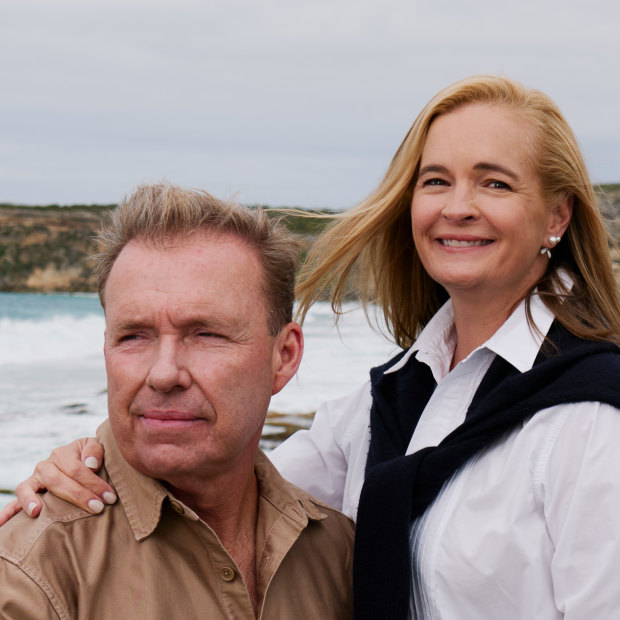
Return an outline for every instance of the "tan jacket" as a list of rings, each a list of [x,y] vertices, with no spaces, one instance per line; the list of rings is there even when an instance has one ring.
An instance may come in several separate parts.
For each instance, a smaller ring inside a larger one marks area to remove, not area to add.
[[[0,617],[23,620],[68,619],[105,620],[146,619],[152,620],[254,618],[251,602],[239,570],[214,533],[194,512],[170,495],[160,483],[135,471],[122,458],[106,421],[97,432],[107,451],[104,475],[116,489],[120,501],[94,516],[49,494],[43,495],[44,508],[40,517],[33,520],[20,514],[0,529]],[[257,588],[260,604],[259,617],[267,620],[340,619],[352,617],[351,580],[353,525],[348,519],[284,480],[263,453],[258,451],[255,466],[260,492],[257,531]]]

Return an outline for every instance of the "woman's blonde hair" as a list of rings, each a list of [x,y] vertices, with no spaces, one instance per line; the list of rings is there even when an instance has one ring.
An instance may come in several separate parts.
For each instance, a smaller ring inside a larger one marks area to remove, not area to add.
[[[365,309],[371,301],[382,308],[387,329],[400,347],[407,348],[449,295],[444,288],[430,278],[421,263],[412,238],[410,207],[418,169],[429,128],[434,119],[467,104],[479,103],[509,107],[519,113],[532,125],[534,140],[534,161],[546,197],[550,202],[568,199],[573,203],[572,219],[563,239],[554,249],[546,274],[536,285],[544,301],[563,325],[576,335],[587,339],[618,341],[620,330],[620,304],[612,270],[609,243],[613,243],[605,227],[581,153],[570,127],[552,100],[538,90],[528,90],[515,81],[503,77],[481,76],[462,80],[442,90],[421,111],[396,152],[382,181],[373,193],[355,208],[334,216],[334,220],[313,246],[298,278],[297,295],[300,303],[298,314],[303,318],[312,304],[328,292],[336,315],[341,313],[343,301],[350,293],[360,297]],[[569,292],[558,275],[561,267],[574,279],[574,288]],[[526,297],[529,318],[529,303],[533,288]]]

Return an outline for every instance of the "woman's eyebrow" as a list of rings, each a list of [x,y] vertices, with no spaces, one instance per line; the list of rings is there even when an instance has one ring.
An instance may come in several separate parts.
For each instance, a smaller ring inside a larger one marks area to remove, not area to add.
[[[498,164],[487,162],[480,162],[474,165],[474,170],[498,172],[502,173],[516,181],[519,180],[518,175],[511,170]],[[447,174],[448,170],[445,166],[437,164],[431,164],[421,168],[418,176],[435,173]]]
[[[499,172],[508,176],[517,182],[519,180],[519,176],[515,173],[509,169],[501,165],[487,162],[480,162],[475,165],[474,168],[476,170]]]
[[[422,176],[429,173],[438,173],[447,174],[448,171],[446,167],[441,165],[436,164],[432,164],[423,167],[420,171],[418,176]]]

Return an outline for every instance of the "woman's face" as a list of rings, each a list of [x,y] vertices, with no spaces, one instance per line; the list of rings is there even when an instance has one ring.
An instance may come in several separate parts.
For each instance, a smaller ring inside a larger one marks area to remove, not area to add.
[[[419,177],[414,189],[411,209],[413,236],[420,259],[431,278],[443,286],[454,300],[460,295],[484,302],[494,300],[508,304],[517,301],[545,273],[548,258],[540,253],[541,247],[549,247],[549,235],[562,236],[570,217],[570,207],[566,204],[552,206],[544,199],[531,148],[533,133],[531,126],[521,115],[507,108],[482,104],[470,104],[437,118],[431,125],[421,159]]]

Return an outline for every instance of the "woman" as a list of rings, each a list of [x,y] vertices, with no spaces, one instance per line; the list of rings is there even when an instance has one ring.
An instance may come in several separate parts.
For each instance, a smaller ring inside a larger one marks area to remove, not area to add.
[[[319,240],[300,278],[300,315],[328,288],[335,312],[352,286],[364,303],[375,302],[383,308],[387,328],[404,352],[371,372],[371,381],[349,396],[322,406],[310,430],[296,434],[273,453],[273,460],[288,478],[358,520],[355,578],[356,614],[361,618],[456,618],[609,617],[620,610],[620,596],[612,578],[620,563],[620,490],[616,485],[620,456],[610,438],[620,435],[619,353],[620,306],[611,268],[608,241],[579,149],[568,125],[550,98],[501,77],[471,78],[448,87],[429,102],[411,127],[377,190],[359,207],[341,215]],[[60,474],[48,461],[18,494],[24,505],[36,505],[36,490]],[[86,482],[85,471],[65,455],[63,469]],[[72,492],[65,480],[56,487],[86,503],[92,492]],[[90,482],[100,498],[110,488]],[[102,457],[90,444],[81,455]]]

